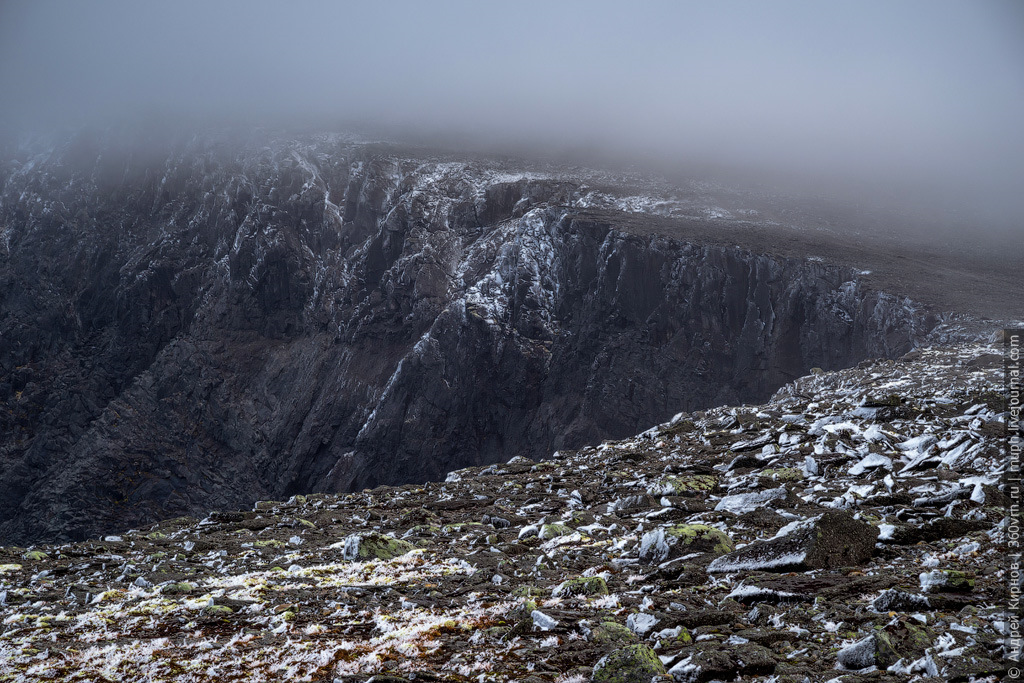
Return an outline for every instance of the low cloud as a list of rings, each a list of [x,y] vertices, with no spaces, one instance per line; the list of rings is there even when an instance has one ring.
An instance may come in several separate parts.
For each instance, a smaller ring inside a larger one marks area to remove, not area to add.
[[[521,2],[510,4],[471,2],[31,2],[24,0],[0,4],[0,122],[7,133],[81,126],[109,126],[144,115],[168,121],[328,127],[365,126],[486,145],[600,153],[671,167],[741,169],[767,179],[785,178],[950,203],[982,224],[1006,229],[1020,220],[1024,182],[1024,8],[1017,2],[688,2]]]

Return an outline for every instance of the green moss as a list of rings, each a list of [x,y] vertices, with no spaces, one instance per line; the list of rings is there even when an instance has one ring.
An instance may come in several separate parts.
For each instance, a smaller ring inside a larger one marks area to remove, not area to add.
[[[146,538],[150,540],[160,540],[165,539],[169,536],[159,531],[155,531],[146,535]]]
[[[194,586],[187,582],[182,582],[178,583],[174,583],[166,585],[161,588],[161,593],[166,594],[189,594],[194,590]]]
[[[263,539],[265,540],[260,540],[253,543],[253,546],[257,548],[267,548],[265,547],[277,548],[284,547],[286,544],[282,541],[275,539]]]
[[[684,545],[693,546],[693,550],[697,552],[712,552],[719,555],[731,552],[735,549],[735,544],[729,536],[716,528],[700,524],[686,524],[669,527],[666,531],[666,538],[675,538]]]
[[[579,577],[567,580],[560,584],[553,592],[553,597],[572,597],[602,595],[608,595],[609,591],[605,579],[599,576],[593,577]]]
[[[593,683],[632,683],[636,681],[649,681],[653,676],[666,674],[666,670],[657,655],[651,648],[641,644],[635,644],[612,652],[598,662],[594,669],[591,679]]]
[[[612,621],[602,622],[591,631],[590,638],[592,642],[603,644],[635,643],[639,639],[630,629],[623,625]]]
[[[37,550],[33,550],[25,553],[23,556],[24,559],[32,561],[41,561],[47,559],[48,557],[47,553]]]
[[[545,594],[545,590],[532,586],[524,585],[518,587],[511,593],[512,597],[537,597]]]

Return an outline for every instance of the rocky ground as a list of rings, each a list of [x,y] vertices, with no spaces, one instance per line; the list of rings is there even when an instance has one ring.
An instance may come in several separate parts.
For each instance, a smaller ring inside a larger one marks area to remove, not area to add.
[[[250,511],[213,513],[203,520],[183,518],[79,544],[0,549],[0,680],[181,681],[585,681],[995,681],[1004,675],[1005,495],[1000,486],[1005,419],[999,346],[979,344],[918,349],[896,361],[870,361],[845,371],[811,374],[780,389],[769,403],[683,414],[636,437],[534,462],[518,456],[505,464],[454,471],[443,483],[378,488],[351,494],[296,496],[286,502],[260,502]]]

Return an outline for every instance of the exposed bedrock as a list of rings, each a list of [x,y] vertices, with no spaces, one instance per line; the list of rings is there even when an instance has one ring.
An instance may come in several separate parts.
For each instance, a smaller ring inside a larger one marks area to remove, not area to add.
[[[766,400],[774,389],[814,367],[839,368],[869,357],[901,355],[938,322],[903,298],[866,289],[851,270],[821,261],[786,258],[674,236],[642,235],[627,229],[644,215],[586,206],[586,177],[514,173],[494,162],[406,157],[394,150],[330,138],[234,143],[198,138],[165,154],[144,156],[109,141],[80,138],[49,148],[12,150],[0,169],[0,542],[78,539],[171,516],[247,506],[257,499],[434,479],[450,470],[631,435],[684,409]]]

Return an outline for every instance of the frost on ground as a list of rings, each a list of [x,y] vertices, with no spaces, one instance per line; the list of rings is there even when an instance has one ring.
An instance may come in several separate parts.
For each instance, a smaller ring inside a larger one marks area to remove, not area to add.
[[[82,544],[0,549],[0,681],[363,681],[375,675],[450,681],[589,681],[599,660],[664,669],[677,681],[995,681],[1007,672],[1004,646],[1006,575],[1001,554],[1005,513],[1000,442],[1005,426],[998,348],[980,344],[917,349],[898,361],[866,362],[850,370],[806,376],[779,390],[769,403],[684,414],[635,438],[535,462],[519,457],[506,464],[461,470],[446,481],[258,503],[250,512],[216,512],[202,520],[182,518]],[[836,528],[856,531],[858,542],[828,536]],[[813,558],[814,568],[790,571]]]

